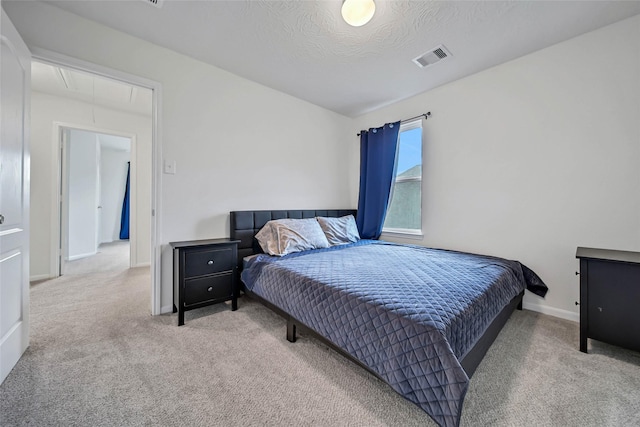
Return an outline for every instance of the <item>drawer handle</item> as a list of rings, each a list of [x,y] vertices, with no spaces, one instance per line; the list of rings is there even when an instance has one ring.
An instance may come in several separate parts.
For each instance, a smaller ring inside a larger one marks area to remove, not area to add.
[[[209,292],[211,292],[213,289],[213,287],[210,287],[206,290]]]
[[[212,260],[210,260],[206,263],[209,265],[213,265],[214,263],[214,261]]]

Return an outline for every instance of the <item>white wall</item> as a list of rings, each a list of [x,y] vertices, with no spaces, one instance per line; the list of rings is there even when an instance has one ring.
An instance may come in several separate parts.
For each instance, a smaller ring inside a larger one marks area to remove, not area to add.
[[[56,151],[59,137],[56,132],[56,123],[61,123],[77,127],[135,135],[135,165],[137,169],[137,187],[132,189],[132,197],[136,197],[138,215],[136,221],[138,239],[136,253],[137,265],[148,265],[150,261],[150,205],[152,149],[152,133],[150,117],[116,111],[100,107],[95,107],[87,103],[33,91],[31,102],[31,201],[33,208],[31,212],[31,251],[30,274],[32,280],[51,277],[55,277],[54,268],[51,264],[52,248],[55,244],[52,230],[56,225],[52,208],[57,188],[58,155]]]
[[[101,200],[100,243],[106,243],[120,240],[121,215],[126,183],[128,164],[130,157],[130,153],[126,151],[107,148],[101,146],[100,167],[101,178],[100,182],[101,186]]]
[[[153,80],[162,83],[161,130],[161,148],[164,159],[177,162],[176,175],[162,175],[159,189],[161,200],[160,212],[159,245],[163,251],[161,305],[166,312],[172,309],[172,261],[168,241],[229,236],[229,210],[252,209],[354,207],[347,184],[349,165],[344,146],[354,144],[349,130],[350,119],[229,73],[220,69],[83,19],[45,4],[30,2],[11,2],[2,5],[28,44]]]
[[[159,245],[162,249],[162,309],[169,310],[172,302],[170,241],[228,236],[228,210],[239,209],[353,207],[357,204],[358,158],[357,130],[429,111],[434,114],[425,127],[426,136],[423,217],[426,232],[421,244],[491,254],[520,260],[539,273],[552,289],[544,301],[528,294],[525,303],[556,315],[575,316],[578,291],[575,250],[578,245],[640,250],[640,131],[637,119],[640,115],[639,16],[493,68],[362,117],[355,121],[238,77],[224,71],[40,3],[15,2],[2,4],[29,46],[40,47],[160,82],[163,88],[161,143],[163,158],[177,163],[177,175],[162,175]]]
[[[68,227],[68,249],[67,260],[73,260],[96,254],[97,248],[98,225],[97,218],[97,207],[99,203],[98,183],[99,145],[96,134],[77,130],[71,130],[68,147],[69,151],[68,178],[68,196],[69,200]]]
[[[640,251],[640,15],[441,87],[358,119],[353,131],[431,111],[433,117],[427,121],[424,130],[426,141],[424,153],[423,202],[424,245],[489,254],[519,260],[537,272],[551,289],[544,300],[531,294],[525,296],[525,306],[567,318],[578,320],[578,308],[574,304],[579,294],[578,262],[575,258],[576,246],[585,246]],[[357,200],[358,150],[352,141],[350,176],[353,203]]]

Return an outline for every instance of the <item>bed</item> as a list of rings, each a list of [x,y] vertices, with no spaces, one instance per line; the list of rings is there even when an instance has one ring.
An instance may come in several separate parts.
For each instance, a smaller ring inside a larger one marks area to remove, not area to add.
[[[440,426],[459,426],[463,402],[471,376],[514,309],[521,308],[525,288],[543,297],[547,288],[535,273],[519,263],[498,258],[380,241],[362,240],[339,245],[293,253],[279,257],[265,254],[254,236],[270,221],[283,218],[308,219],[319,217],[339,218],[355,214],[354,210],[294,210],[290,211],[233,211],[230,218],[231,238],[240,240],[238,264],[245,294],[257,299],[287,319],[287,340],[295,342],[297,329],[305,330],[386,382],[397,392],[420,407]]]

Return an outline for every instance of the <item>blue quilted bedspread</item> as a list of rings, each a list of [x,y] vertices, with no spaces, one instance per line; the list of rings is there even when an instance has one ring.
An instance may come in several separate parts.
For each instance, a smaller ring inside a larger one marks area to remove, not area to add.
[[[517,262],[491,257],[376,241],[363,240],[352,244],[292,254],[284,257],[258,256],[248,262],[242,274],[242,279],[248,289],[272,303],[352,355],[375,372],[400,394],[423,409],[441,426],[458,426],[464,397],[470,380],[459,362],[473,346],[503,307],[525,288],[543,296],[547,288],[532,271]]]

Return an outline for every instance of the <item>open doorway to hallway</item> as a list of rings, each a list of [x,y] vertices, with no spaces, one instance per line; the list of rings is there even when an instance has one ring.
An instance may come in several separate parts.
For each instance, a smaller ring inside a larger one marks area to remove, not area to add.
[[[147,267],[151,264],[153,160],[153,90],[76,69],[34,60],[32,66],[31,186],[32,190],[30,277],[32,281],[55,278],[62,274],[85,274],[91,272],[122,270],[132,267]],[[129,198],[128,221],[122,221],[125,196]],[[120,236],[125,222],[128,227],[128,236]]]

